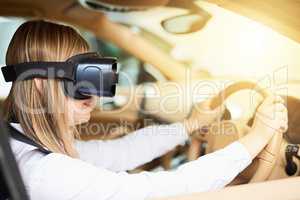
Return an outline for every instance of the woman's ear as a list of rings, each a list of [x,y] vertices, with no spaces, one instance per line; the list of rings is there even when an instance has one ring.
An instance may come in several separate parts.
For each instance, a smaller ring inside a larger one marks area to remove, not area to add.
[[[42,93],[42,85],[43,87],[42,79],[38,78],[34,78],[33,80],[35,85],[38,90],[39,93]]]

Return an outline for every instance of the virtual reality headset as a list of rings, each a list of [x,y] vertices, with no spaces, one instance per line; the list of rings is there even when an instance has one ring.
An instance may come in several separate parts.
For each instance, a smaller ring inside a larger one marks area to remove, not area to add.
[[[1,68],[6,82],[21,81],[36,78],[58,79],[62,80],[63,91],[69,96],[76,99],[85,99],[89,98],[93,95],[101,97],[114,97],[116,90],[116,85],[118,82],[117,65],[117,61],[115,58],[101,57],[97,52],[91,52],[73,56],[64,62],[28,62],[5,66]]]

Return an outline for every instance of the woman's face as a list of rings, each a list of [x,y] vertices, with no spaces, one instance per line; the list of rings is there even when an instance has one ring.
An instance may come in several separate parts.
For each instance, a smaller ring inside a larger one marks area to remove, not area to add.
[[[91,98],[83,100],[78,100],[68,97],[66,97],[66,108],[65,112],[67,113],[69,121],[69,125],[72,126],[87,122],[89,121],[91,114],[91,112],[94,108],[96,104],[96,98],[98,97],[92,96]]]

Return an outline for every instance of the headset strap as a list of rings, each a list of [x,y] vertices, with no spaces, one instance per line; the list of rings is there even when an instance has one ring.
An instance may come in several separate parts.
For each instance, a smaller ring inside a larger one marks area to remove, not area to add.
[[[10,134],[11,137],[19,141],[27,144],[33,146],[37,147],[39,151],[45,154],[49,154],[52,153],[52,152],[46,149],[40,145],[38,144],[28,137],[13,127],[8,123],[7,124],[8,130]]]
[[[11,82],[17,80],[26,80],[34,78],[44,78],[67,79],[71,81],[74,81],[74,69],[76,68],[76,64],[75,64],[71,62],[25,62],[27,63],[22,63],[18,64],[5,66],[1,68],[4,77],[6,82]]]

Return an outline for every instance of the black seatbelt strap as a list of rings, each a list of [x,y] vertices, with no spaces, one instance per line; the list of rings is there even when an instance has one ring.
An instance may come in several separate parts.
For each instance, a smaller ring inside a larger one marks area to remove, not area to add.
[[[13,127],[8,123],[7,124],[8,130],[11,137],[14,138],[14,139],[19,141],[30,145],[33,146],[37,147],[39,151],[45,154],[49,154],[52,153],[52,152],[46,149],[40,145],[38,144],[28,137]]]
[[[14,155],[11,147],[9,139],[10,135],[6,125],[2,118],[2,114],[0,112],[0,199],[3,200],[29,200],[19,169]]]
[[[4,181],[4,177],[2,173],[2,171],[0,171],[0,200],[7,200],[9,196],[8,188],[7,187],[5,182]]]

